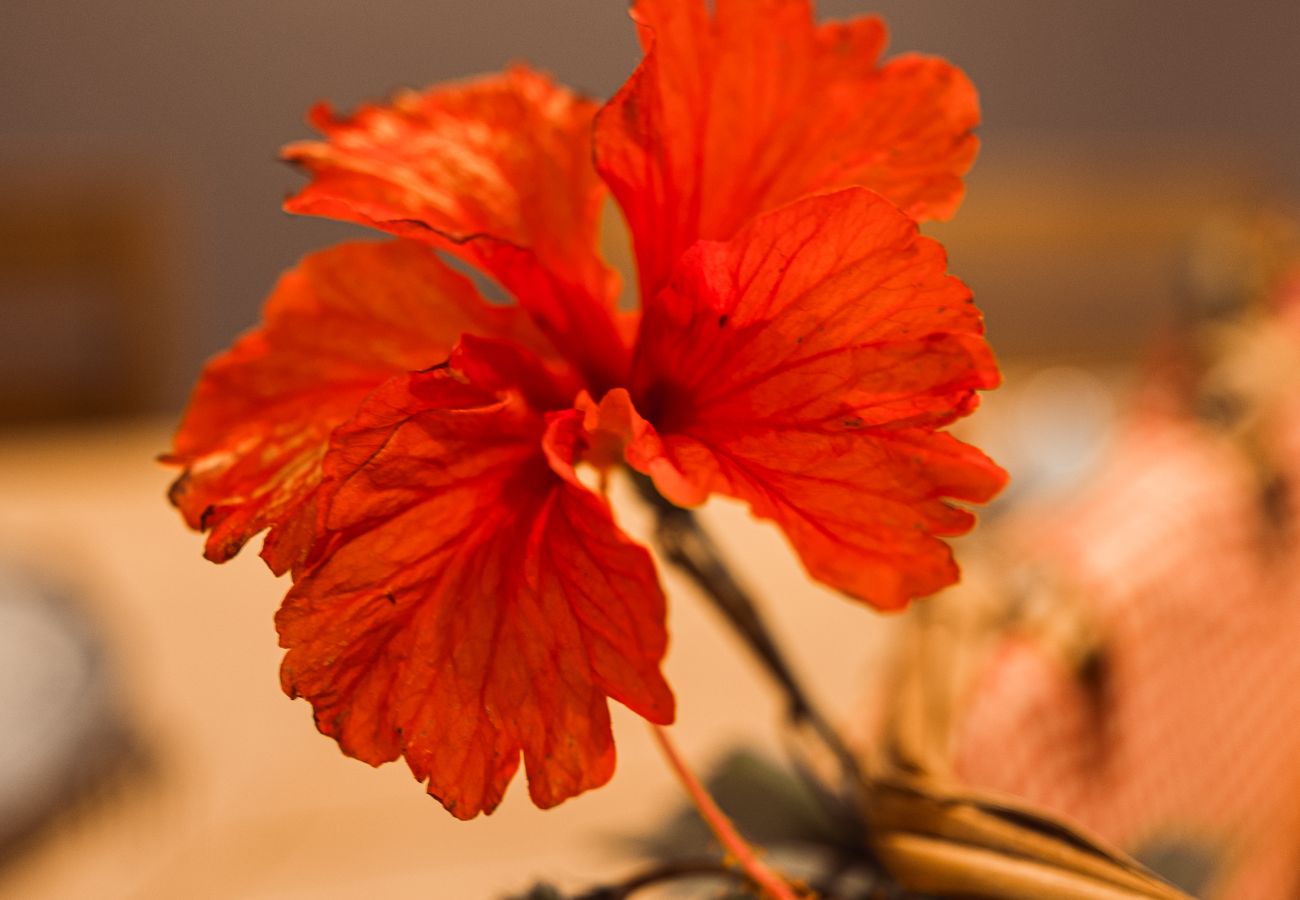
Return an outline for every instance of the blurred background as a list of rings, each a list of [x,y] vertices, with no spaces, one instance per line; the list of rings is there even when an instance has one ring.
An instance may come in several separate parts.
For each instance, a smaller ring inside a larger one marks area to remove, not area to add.
[[[384,889],[390,897],[492,896],[541,876],[580,885],[626,865],[600,834],[634,826],[670,807],[670,784],[637,722],[619,718],[621,770],[611,787],[546,815],[531,810],[517,785],[498,816],[468,824],[453,822],[395,767],[372,773],[314,734],[308,710],[278,693],[272,613],[283,589],[249,553],[222,569],[210,566],[163,497],[170,475],[154,464],[203,361],[257,321],[261,301],[279,273],[306,252],[358,233],[354,228],[282,214],[278,204],[301,180],[275,158],[280,144],[308,135],[302,116],[319,99],[344,109],[392,91],[530,62],[591,96],[609,96],[640,56],[623,0],[367,0],[232,0],[211,4],[124,0],[78,6],[7,0],[0,7],[0,568],[0,897],[345,897]],[[1009,385],[989,402],[980,440],[1024,484],[1060,490],[1078,483],[1103,447],[1148,348],[1180,315],[1245,219],[1291,207],[1300,188],[1300,7],[1292,0],[1257,0],[1231,8],[1204,0],[1099,0],[1086,4],[944,0],[821,0],[822,18],[881,12],[892,30],[891,50],[941,54],[963,67],[981,91],[983,147],[957,220],[931,229],[948,244],[952,270],[975,289]],[[755,581],[808,677],[839,715],[855,716],[897,621],[883,621],[808,585],[779,538],[724,503],[707,510],[739,567]],[[774,702],[708,613],[669,578],[675,639],[668,670],[683,697],[681,743],[703,759],[740,739],[767,745]]]

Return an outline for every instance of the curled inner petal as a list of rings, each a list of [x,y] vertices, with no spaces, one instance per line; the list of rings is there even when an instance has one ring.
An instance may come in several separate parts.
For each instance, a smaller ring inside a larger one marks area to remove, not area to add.
[[[583,457],[599,466],[610,466],[616,459],[625,460],[632,468],[651,476],[659,493],[679,506],[697,506],[707,498],[708,491],[685,476],[672,462],[655,427],[637,411],[627,389],[617,388],[608,392],[598,405],[585,392],[577,401],[585,450]]]

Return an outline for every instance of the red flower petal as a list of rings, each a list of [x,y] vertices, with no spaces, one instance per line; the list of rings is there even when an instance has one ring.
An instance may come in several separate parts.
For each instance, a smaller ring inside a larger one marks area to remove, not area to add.
[[[523,753],[532,800],[545,808],[608,780],[615,764],[606,697],[616,699],[652,721],[666,724],[673,716],[673,698],[658,669],[666,646],[664,601],[649,554],[618,532],[603,501],[571,479],[557,476],[541,451],[544,421],[515,394],[499,397],[465,383],[460,374],[446,369],[393,380],[371,397],[355,420],[338,430],[326,466],[335,488],[327,522],[336,533],[328,554],[297,581],[276,619],[286,654],[282,672],[285,691],[312,701],[318,726],[349,754],[376,765],[404,755],[415,776],[457,817],[469,818],[497,807]],[[571,465],[562,435],[548,442],[561,468]],[[569,418],[561,414],[554,428],[573,430]]]
[[[247,335],[206,366],[165,462],[186,467],[170,494],[191,527],[209,532],[205,555],[220,563],[234,556],[249,538],[270,526],[262,554],[277,575],[304,561],[313,539],[321,461],[333,429],[352,416],[366,395],[390,376],[444,361],[463,330],[538,342],[543,341],[519,310],[486,305],[468,280],[447,268],[428,247],[402,240],[383,244],[351,243],[311,255],[281,278],[266,305],[263,327]]]
[[[641,270],[642,297],[651,298],[667,279],[678,257],[697,239],[728,239],[750,217],[806,195],[860,184],[880,192],[918,218],[944,218],[954,212],[962,193],[962,179],[977,151],[978,102],[973,87],[961,72],[942,60],[907,55],[878,66],[885,41],[884,25],[874,17],[814,27],[809,0],[718,0],[711,20],[702,0],[637,0],[634,10],[647,56],[630,80],[597,117],[596,164],[622,206],[632,229]]]
[[[478,266],[499,280],[536,319],[542,328],[599,386],[616,382],[626,371],[627,349],[612,320],[618,277],[598,260],[596,235],[606,189],[592,168],[590,129],[596,107],[538,74],[518,66],[506,73],[455,86],[398,94],[389,106],[364,106],[350,117],[337,118],[325,107],[316,108],[311,118],[327,140],[298,142],[285,148],[284,157],[309,169],[313,181],[285,204],[287,210],[358,222],[431,243]]]
[[[1006,475],[980,452],[934,430],[971,411],[976,389],[995,386],[999,375],[982,335],[982,321],[964,285],[946,274],[941,245],[918,235],[915,223],[883,198],[861,188],[799,202],[760,217],[728,243],[701,242],[688,252],[658,303],[646,313],[634,371],[633,398],[653,429],[628,427],[628,462],[654,476],[668,494],[690,501],[681,483],[745,499],[757,515],[781,524],[813,577],[887,609],[952,582],[957,573],[941,536],[963,533],[973,518],[944,500],[987,501],[1002,485]],[[635,420],[635,413],[601,411],[599,424]],[[658,452],[660,472],[645,462]],[[627,404],[615,391],[606,402]],[[678,474],[663,475],[665,460]]]
[[[708,488],[690,480],[673,463],[656,429],[636,409],[627,390],[623,388],[612,389],[597,405],[585,392],[576,401],[577,411],[582,413],[583,438],[572,454],[598,466],[611,466],[620,454],[633,468],[652,477],[660,494],[677,505],[687,507],[699,505],[708,498]]]

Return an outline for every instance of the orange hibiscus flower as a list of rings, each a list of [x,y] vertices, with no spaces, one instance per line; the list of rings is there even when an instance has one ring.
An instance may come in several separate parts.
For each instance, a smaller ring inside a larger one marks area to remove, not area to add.
[[[908,56],[880,63],[885,29],[875,18],[815,27],[808,0],[716,0],[638,0],[633,9],[646,57],[624,88],[602,109],[526,69],[414,94],[340,118],[321,107],[311,117],[325,139],[289,145],[284,155],[312,176],[287,209],[368,224],[398,236],[387,243],[349,243],[309,256],[272,291],[262,325],[206,367],[167,460],[184,468],[170,495],[191,526],[209,532],[206,556],[223,562],[265,528],[264,559],[294,581],[278,617],[285,690],[314,704],[317,725],[352,755],[373,764],[401,758],[456,817],[495,809],[523,756],[531,798],[545,808],[608,780],[615,765],[607,702],[612,697],[656,724],[671,722],[675,701],[659,670],[666,644],[665,604],[650,555],[617,528],[605,499],[576,478],[577,464],[610,465],[621,455],[674,502],[691,505],[716,492],[741,499],[783,528],[813,577],[884,609],[949,584],[957,575],[943,537],[966,532],[973,518],[947,500],[987,501],[1005,477],[984,455],[941,432],[999,378],[968,290],[948,274],[942,247],[918,234],[915,219],[950,215],[975,152],[976,96],[963,74],[941,60]],[[618,278],[597,256],[597,225],[608,190],[626,214],[636,249],[642,306],[640,316],[617,312]],[[454,256],[497,281],[516,305],[491,305],[438,255]]]

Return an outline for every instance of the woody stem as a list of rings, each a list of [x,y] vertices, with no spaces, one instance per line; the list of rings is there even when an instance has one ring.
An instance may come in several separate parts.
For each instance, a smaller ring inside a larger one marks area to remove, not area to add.
[[[632,477],[641,495],[657,512],[656,541],[665,559],[693,580],[741,637],[785,696],[789,719],[797,726],[808,726],[835,759],[849,782],[858,789],[865,786],[866,780],[856,758],[838,732],[821,712],[796,677],[748,591],[743,587],[724,562],[719,549],[691,511],[673,505],[659,494],[650,478],[633,472]]]
[[[722,845],[729,856],[770,900],[797,900],[796,895],[784,879],[766,865],[757,855],[718,806],[682,758],[664,728],[651,724],[651,730],[670,765],[701,816]]]

